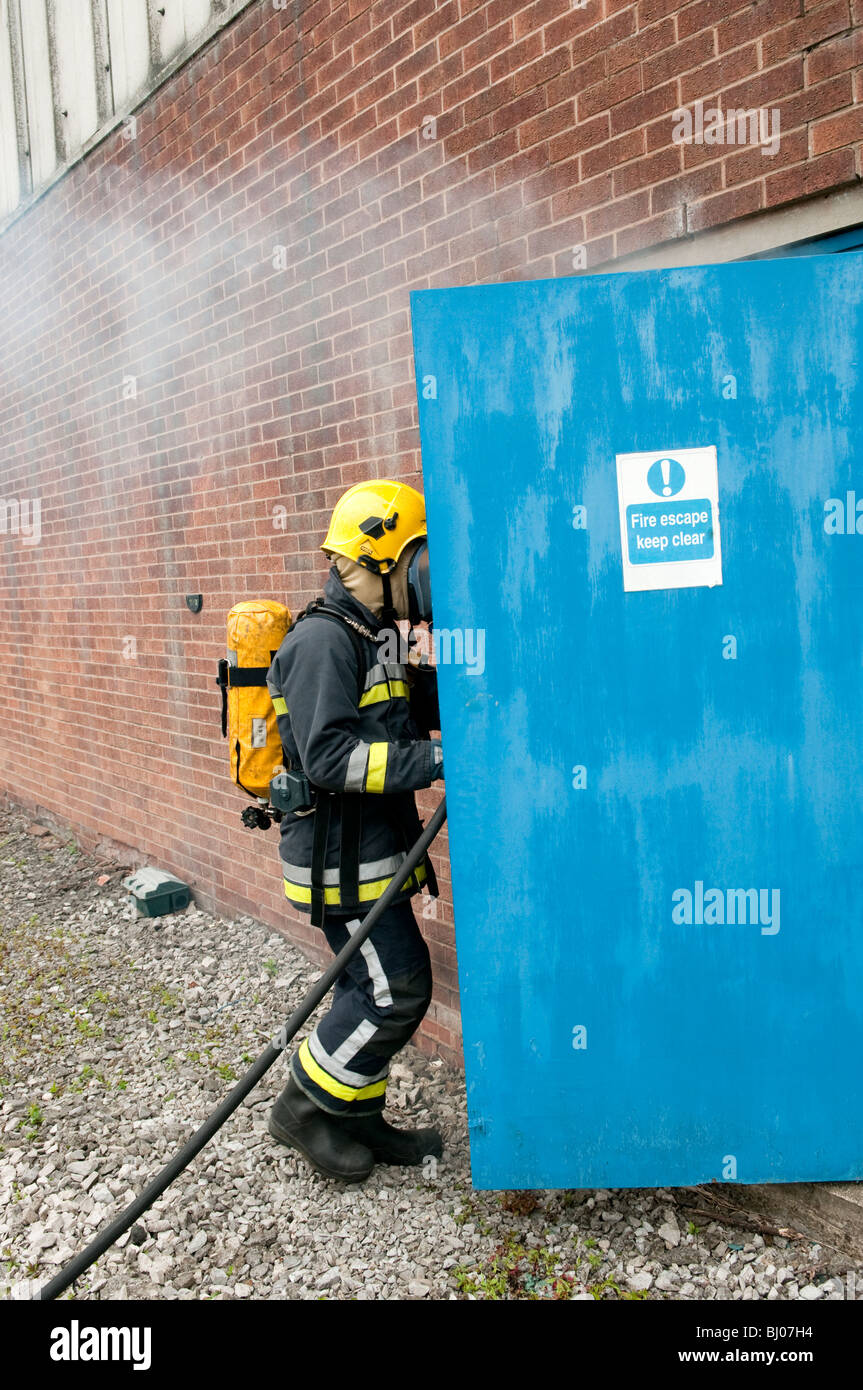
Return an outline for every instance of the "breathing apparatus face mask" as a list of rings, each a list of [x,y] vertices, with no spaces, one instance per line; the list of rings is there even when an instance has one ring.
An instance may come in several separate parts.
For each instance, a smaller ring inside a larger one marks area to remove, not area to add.
[[[409,617],[412,626],[422,621],[431,624],[432,614],[428,543],[423,539],[409,560],[407,574],[407,582]]]

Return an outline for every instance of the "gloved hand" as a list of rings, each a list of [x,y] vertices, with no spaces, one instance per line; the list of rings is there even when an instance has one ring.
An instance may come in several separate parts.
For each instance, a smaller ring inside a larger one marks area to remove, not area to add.
[[[412,627],[407,636],[407,646],[406,663],[411,671],[418,671],[426,675],[436,675],[436,667],[432,662],[427,648],[428,644],[424,640],[425,634]]]
[[[431,739],[432,765],[432,781],[442,779],[444,775],[443,770],[443,756],[441,740]]]

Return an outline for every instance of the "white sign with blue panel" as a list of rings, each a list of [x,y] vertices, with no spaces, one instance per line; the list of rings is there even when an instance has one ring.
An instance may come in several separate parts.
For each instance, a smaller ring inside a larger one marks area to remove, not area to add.
[[[715,446],[622,454],[617,455],[617,477],[625,592],[704,586],[711,587],[723,583],[719,525],[717,459]]]

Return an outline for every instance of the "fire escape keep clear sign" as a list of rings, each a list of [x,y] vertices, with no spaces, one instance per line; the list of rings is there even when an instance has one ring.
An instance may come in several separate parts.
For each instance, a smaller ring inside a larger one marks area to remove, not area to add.
[[[625,592],[716,585],[723,583],[719,526],[717,458],[715,446],[617,455],[617,477]]]

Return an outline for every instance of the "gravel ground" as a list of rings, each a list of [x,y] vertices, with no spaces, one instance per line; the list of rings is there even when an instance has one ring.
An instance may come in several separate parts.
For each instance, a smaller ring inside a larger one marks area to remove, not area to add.
[[[780,1233],[715,1201],[706,1189],[476,1193],[471,1191],[464,1084],[462,1074],[408,1046],[393,1066],[389,1112],[396,1122],[437,1123],[445,1133],[445,1160],[421,1170],[379,1166],[361,1187],[329,1183],[267,1135],[266,1111],[285,1081],[285,1063],[279,1062],[224,1128],[142,1220],[78,1282],[77,1298],[454,1299],[539,1298],[685,1300],[722,1299],[839,1299],[863,1293],[863,1265],[850,1281],[848,1260],[792,1232]],[[130,871],[100,860],[13,810],[0,814],[0,1273],[5,1297],[24,1297],[49,1278],[140,1190],[217,1104],[304,994],[317,972],[295,948],[252,919],[222,920],[196,908],[159,920],[137,916],[120,881]]]

